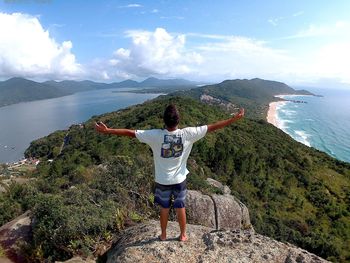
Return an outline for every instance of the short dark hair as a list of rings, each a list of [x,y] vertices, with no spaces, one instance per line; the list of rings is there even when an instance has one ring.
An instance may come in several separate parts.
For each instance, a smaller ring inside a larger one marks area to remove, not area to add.
[[[163,119],[165,124],[168,128],[172,128],[176,127],[179,123],[180,119],[180,116],[176,106],[174,104],[170,104],[172,105],[167,106],[164,112]]]

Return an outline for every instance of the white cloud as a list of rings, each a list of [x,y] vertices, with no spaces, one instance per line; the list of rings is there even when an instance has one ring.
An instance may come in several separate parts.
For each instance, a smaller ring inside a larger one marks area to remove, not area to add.
[[[280,17],[276,18],[272,18],[268,19],[268,21],[271,25],[276,26],[277,26],[279,21],[284,19],[284,17]]]
[[[347,36],[349,31],[350,31],[350,23],[346,21],[338,21],[330,25],[317,25],[311,24],[305,29],[299,30],[296,34],[289,36],[285,37],[285,39],[303,38],[316,37],[324,37]]]
[[[142,5],[138,4],[131,4],[127,5],[127,7],[132,8],[138,7],[142,7]]]
[[[314,83],[325,77],[335,79],[344,83],[350,83],[350,40],[346,34],[340,34],[349,24],[345,22],[338,22],[333,25],[339,31],[336,31],[337,37],[330,37],[327,42],[315,43],[309,48],[295,49],[294,45],[286,49],[271,48],[271,43],[255,39],[240,36],[218,35],[194,33],[188,34],[189,38],[199,38],[206,39],[205,43],[191,48],[203,57],[203,63],[197,66],[196,71],[199,74],[195,77],[210,80],[220,80],[230,78],[252,78],[256,77],[279,80],[294,84],[303,82]],[[344,39],[340,37],[344,35]]]
[[[269,23],[274,26],[278,26],[280,22],[280,21],[290,19],[294,19],[292,18],[297,17],[303,15],[304,13],[303,11],[299,11],[295,13],[294,13],[291,15],[287,16],[283,16],[274,18],[270,18],[268,19],[268,23]]]
[[[204,59],[204,62],[199,66],[198,71],[203,78],[213,77],[217,79],[238,78],[251,78],[258,77],[272,79],[280,79],[281,75],[285,75],[291,65],[295,63],[293,59],[283,50],[279,50],[268,47],[266,42],[249,38],[234,36],[226,37],[215,36],[214,40],[223,39],[223,41],[215,42],[211,42],[201,45],[196,48]]]
[[[212,34],[195,33],[191,32],[193,33],[187,33],[186,36],[189,37],[194,37],[210,39],[222,40],[226,40],[228,41],[233,38],[235,37],[233,36],[228,35]]]
[[[165,78],[178,77],[207,81],[220,81],[224,79],[243,78],[252,78],[257,77],[284,81],[288,83],[309,82],[315,82],[324,77],[336,79],[345,83],[350,83],[350,39],[348,33],[350,29],[350,23],[346,21],[339,21],[327,26],[311,26],[298,32],[294,37],[299,41],[302,37],[321,36],[329,36],[328,40],[319,43],[313,42],[307,50],[304,46],[297,50],[294,46],[284,49],[273,48],[271,43],[257,39],[238,36],[228,35],[193,33],[169,33],[163,28],[158,28],[153,31],[135,30],[126,31],[125,35],[130,41],[129,46],[117,47],[108,59],[97,59],[84,66],[78,64],[72,50],[72,41],[65,41],[59,44],[50,36],[50,32],[41,25],[37,17],[19,13],[7,14],[0,12],[0,25],[7,25],[0,27],[0,78],[19,76],[31,78],[58,79],[88,78],[98,80],[117,80],[131,78],[143,78],[151,75]]]
[[[130,30],[126,32],[126,37],[132,39],[129,47],[116,49],[111,58],[107,62],[99,64],[100,71],[106,71],[109,79],[143,78],[152,75],[165,78],[180,77],[205,81],[220,81],[224,79],[247,78],[261,78],[278,80],[293,84],[307,81],[314,82],[325,76],[338,79],[344,82],[349,80],[347,71],[350,67],[350,46],[345,43],[341,45],[331,45],[309,51],[306,56],[293,50],[288,50],[272,48],[269,42],[240,36],[195,33],[183,34],[171,34],[162,28],[157,28],[154,32],[138,30]]]
[[[303,15],[304,13],[304,11],[299,11],[291,15],[294,17],[297,17]]]
[[[162,28],[157,28],[154,32],[135,30],[126,32],[126,36],[132,40],[131,46],[128,49],[120,48],[115,51],[112,58],[109,60],[109,64],[115,68],[111,68],[113,72],[118,72],[118,76],[131,76],[146,77],[150,75],[164,75],[171,76],[184,75],[193,72],[193,65],[201,64],[202,58],[198,53],[185,50],[185,35],[172,35]]]
[[[312,56],[310,60],[313,63],[310,67],[310,74],[321,77],[323,76],[332,78],[337,79],[345,83],[350,83],[350,42],[342,42],[338,43],[333,43],[325,45],[318,49]]]
[[[202,81],[220,81],[225,79],[246,78],[262,78],[283,81],[291,84],[316,82],[325,77],[335,79],[344,82],[350,83],[350,41],[336,42],[336,40],[327,44],[313,46],[308,50],[295,50],[293,46],[288,49],[278,49],[272,47],[272,43],[256,39],[239,36],[195,33],[181,34],[168,33],[164,28],[158,28],[154,32],[138,30],[128,30],[125,36],[131,40],[130,46],[116,49],[112,56],[102,68],[107,71],[110,79],[119,78],[140,78],[152,75],[165,78],[174,77],[179,77]]]
[[[45,30],[40,23],[37,17],[19,13],[8,14],[4,13],[0,13],[0,25],[7,25],[0,27],[0,77],[4,78],[13,76],[34,77],[47,77],[55,79],[66,78],[72,78],[77,76],[83,74],[82,67],[75,60],[75,56],[71,53],[72,45],[72,41],[65,41],[59,44],[49,35],[49,31]]]
[[[186,18],[182,16],[162,16],[159,18],[164,19],[170,19],[183,20]]]
[[[138,8],[142,7],[142,5],[134,3],[135,4],[130,4],[122,6],[119,6],[119,8]]]

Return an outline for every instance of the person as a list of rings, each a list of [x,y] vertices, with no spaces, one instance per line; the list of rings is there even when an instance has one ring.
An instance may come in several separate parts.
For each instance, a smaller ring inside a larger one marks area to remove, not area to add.
[[[180,228],[180,232],[179,241],[187,241],[186,228],[186,223],[185,200],[187,191],[186,184],[186,177],[189,172],[186,166],[189,155],[193,144],[205,136],[207,132],[212,132],[222,128],[240,119],[244,116],[244,109],[240,109],[239,113],[228,119],[211,124],[198,127],[190,127],[179,129],[180,115],[178,109],[172,104],[166,107],[163,117],[165,129],[136,130],[128,129],[118,129],[108,128],[103,122],[95,123],[96,130],[101,133],[137,138],[141,142],[148,144],[152,148],[155,171],[155,203],[160,204],[160,218],[161,234],[159,237],[162,241],[166,240],[166,231],[170,206],[173,197],[173,206],[176,211],[178,221]]]

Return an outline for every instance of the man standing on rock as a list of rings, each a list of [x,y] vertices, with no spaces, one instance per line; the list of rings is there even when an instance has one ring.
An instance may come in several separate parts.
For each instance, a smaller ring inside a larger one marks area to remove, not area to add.
[[[98,132],[136,138],[141,142],[148,144],[151,148],[153,152],[155,171],[155,180],[156,184],[155,191],[155,202],[161,206],[160,215],[161,234],[159,238],[163,241],[166,240],[166,231],[170,206],[172,197],[173,197],[173,207],[175,208],[180,228],[180,232],[179,241],[187,241],[186,228],[186,223],[185,202],[187,190],[186,185],[186,177],[189,172],[186,166],[188,158],[194,142],[204,137],[207,132],[211,132],[224,127],[240,119],[244,116],[244,108],[240,112],[231,118],[211,124],[198,127],[190,127],[179,129],[178,126],[180,119],[179,113],[175,105],[169,105],[165,110],[163,118],[165,125],[164,129],[139,130],[123,129],[115,129],[109,128],[102,122],[94,124]]]

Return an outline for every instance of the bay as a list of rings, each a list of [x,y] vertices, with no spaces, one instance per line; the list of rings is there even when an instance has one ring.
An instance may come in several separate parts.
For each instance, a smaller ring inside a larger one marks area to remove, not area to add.
[[[112,89],[98,90],[76,93],[72,95],[56,98],[15,104],[0,108],[0,163],[4,163],[17,161],[24,157],[24,151],[29,145],[31,141],[46,136],[54,131],[66,129],[73,124],[77,124],[86,121],[92,116],[114,111],[152,99],[161,94],[145,94],[129,93],[131,89],[124,89]]]

